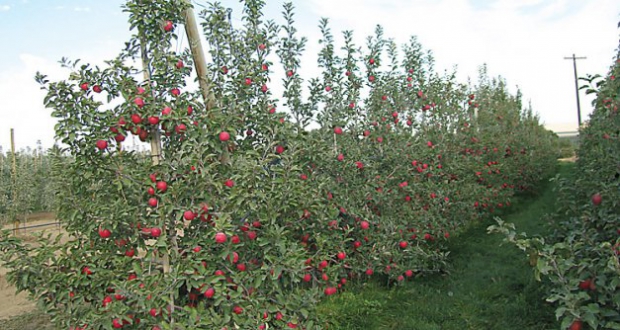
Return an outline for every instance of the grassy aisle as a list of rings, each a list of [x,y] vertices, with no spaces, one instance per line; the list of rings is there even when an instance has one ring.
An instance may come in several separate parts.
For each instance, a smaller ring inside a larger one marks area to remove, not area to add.
[[[404,287],[389,290],[376,283],[368,284],[364,289],[358,288],[336,296],[320,306],[322,312],[340,324],[335,329],[411,329],[420,330],[449,329],[502,330],[513,329],[526,330],[559,329],[559,324],[555,322],[554,309],[544,301],[544,292],[539,283],[533,279],[532,269],[525,254],[514,246],[503,242],[503,236],[486,234],[486,227],[494,222],[490,220],[472,228],[452,242],[450,248],[452,252],[450,275],[422,278],[409,283]],[[552,190],[554,184],[548,183],[537,196],[523,199],[515,207],[516,211],[503,219],[515,224],[519,232],[525,231],[530,235],[543,233],[544,227],[541,221],[544,214],[554,210],[555,197]],[[559,170],[562,175],[567,175],[575,164],[561,164]]]

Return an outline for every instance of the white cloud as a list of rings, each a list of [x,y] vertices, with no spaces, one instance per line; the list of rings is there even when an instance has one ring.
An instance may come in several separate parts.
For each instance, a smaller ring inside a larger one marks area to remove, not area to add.
[[[376,24],[384,26],[386,36],[394,38],[401,43],[407,40],[409,35],[417,35],[424,48],[429,49],[434,53],[438,70],[451,69],[456,63],[459,78],[464,83],[468,77],[476,78],[478,66],[487,62],[490,75],[502,75],[510,86],[520,86],[526,102],[531,99],[534,110],[540,113],[543,121],[552,123],[567,122],[576,122],[576,107],[572,63],[562,59],[574,52],[579,56],[588,56],[587,60],[578,62],[580,76],[589,73],[606,73],[617,45],[617,35],[616,24],[620,10],[620,3],[614,0],[580,3],[580,9],[571,11],[571,6],[576,6],[577,2],[565,0],[497,0],[484,9],[476,10],[468,0],[390,0],[386,1],[366,0],[310,0],[308,7],[320,16],[331,17],[333,32],[345,29],[355,29],[358,44],[365,45],[364,37],[372,33]],[[582,118],[586,118],[591,109],[591,98],[581,95]]]
[[[7,11],[9,11],[11,8],[11,6],[7,5],[0,5],[0,12]]]
[[[75,6],[74,11],[79,12],[90,12],[91,9],[88,7],[76,7]]]
[[[572,63],[562,58],[574,54],[589,58],[578,63],[580,76],[589,73],[605,74],[618,41],[616,26],[620,5],[616,0],[603,0],[582,4],[578,11],[570,11],[571,0],[496,0],[492,5],[479,10],[474,9],[468,0],[310,0],[299,5],[296,11],[297,27],[301,34],[309,39],[299,72],[304,78],[317,77],[316,57],[320,47],[317,42],[319,38],[318,17],[329,17],[333,34],[338,42],[342,41],[341,30],[354,30],[357,45],[365,47],[365,37],[373,34],[376,24],[384,25],[386,37],[393,37],[399,43],[405,43],[411,35],[417,35],[424,48],[432,50],[435,56],[437,71],[449,70],[456,64],[460,82],[466,82],[468,77],[476,78],[479,66],[487,62],[490,75],[502,75],[511,86],[520,86],[526,102],[531,99],[535,111],[539,112],[543,120],[550,123],[576,122],[576,112]],[[42,104],[44,93],[32,78],[37,70],[49,75],[52,80],[65,79],[67,74],[55,60],[27,54],[20,54],[20,64],[8,71],[0,72],[0,145],[7,149],[10,126],[16,129],[17,147],[34,146],[38,139],[43,140],[44,147],[52,146],[54,121]],[[100,64],[121,49],[122,43],[114,41],[100,45],[81,54],[71,53],[66,55],[73,59],[82,58],[85,63]],[[276,97],[281,97],[281,72],[277,71],[269,87]],[[582,117],[587,118],[591,99],[581,95]],[[306,26],[298,23],[303,21],[310,21]],[[74,7],[84,11],[90,7]],[[273,69],[279,71],[279,65],[274,64]]]
[[[51,117],[49,109],[44,109],[42,100],[45,94],[34,80],[34,75],[38,69],[56,79],[61,78],[64,72],[60,69],[58,64],[29,54],[21,54],[19,57],[21,64],[17,70],[0,74],[0,108],[2,112],[0,124],[0,143],[6,151],[9,147],[9,128],[15,128],[15,142],[18,149],[28,146],[34,147],[37,140],[42,140],[44,146],[49,147],[53,144],[53,132],[54,122]]]
[[[68,78],[69,70],[61,68],[58,61],[30,54],[19,54],[20,64],[10,71],[0,72],[0,123],[0,145],[5,151],[10,147],[9,134],[10,127],[15,129],[16,149],[35,146],[37,140],[41,140],[44,148],[50,148],[54,143],[54,126],[57,121],[51,117],[51,110],[44,107],[43,100],[46,94],[34,80],[37,71],[48,76],[49,81],[56,81]],[[112,45],[112,42],[104,42],[101,47],[91,53],[81,53],[67,54],[70,59],[82,58],[82,63],[90,63],[94,65],[103,65],[104,60],[111,59],[119,48],[119,44]]]

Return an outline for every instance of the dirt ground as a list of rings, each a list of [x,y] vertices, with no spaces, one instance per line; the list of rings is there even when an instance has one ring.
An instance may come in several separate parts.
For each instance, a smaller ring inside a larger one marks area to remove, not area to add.
[[[15,288],[7,283],[5,277],[7,270],[0,266],[0,320],[5,319],[32,312],[36,309],[36,303],[28,298],[28,294],[23,292],[16,295]],[[17,233],[17,237],[22,237],[26,240],[31,237],[33,232],[45,232],[58,233],[62,229],[57,225],[50,225],[29,229],[25,229],[21,228]],[[30,216],[27,220],[26,226],[40,225],[50,223],[56,222],[54,215],[49,213],[41,213]],[[3,229],[14,229],[14,225],[12,224],[3,227]],[[24,226],[23,222],[20,227]]]

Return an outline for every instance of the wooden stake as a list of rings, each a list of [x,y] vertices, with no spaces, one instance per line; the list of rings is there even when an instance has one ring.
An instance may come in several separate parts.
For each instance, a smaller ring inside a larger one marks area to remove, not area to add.
[[[213,104],[209,92],[209,84],[207,80],[207,76],[208,72],[206,60],[203,48],[202,48],[200,36],[192,5],[188,2],[188,8],[183,13],[183,17],[185,21],[185,29],[193,59],[200,88],[206,108],[209,110],[213,107]]]
[[[17,177],[16,156],[15,145],[14,130],[12,127],[10,130],[10,139],[12,159],[12,207],[15,208],[17,204]],[[14,219],[11,219],[15,222],[16,234],[17,234],[19,227],[19,222],[16,217],[17,213],[13,212]]]
[[[207,79],[208,71],[205,55],[201,44],[201,40],[197,24],[194,13],[193,8],[188,1],[188,8],[183,13],[185,24],[185,29],[193,59],[200,87],[207,113],[210,119],[212,119],[212,114],[210,110],[214,107],[214,101],[210,92],[209,83]],[[223,164],[230,164],[230,157],[228,148],[224,148],[220,157],[220,162]]]

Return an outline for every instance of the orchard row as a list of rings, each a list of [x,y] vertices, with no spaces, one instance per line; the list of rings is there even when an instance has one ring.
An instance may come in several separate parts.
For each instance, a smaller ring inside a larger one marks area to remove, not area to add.
[[[0,149],[0,226],[19,219],[27,219],[28,215],[34,212],[48,212],[52,211],[55,199],[54,200],[53,180],[50,179],[50,173],[53,165],[51,156],[42,150],[41,145],[34,150],[29,148],[15,153],[15,156],[10,152],[5,153]]]
[[[619,298],[620,278],[620,226],[618,221],[620,213],[620,118],[618,111],[620,100],[620,82],[616,79],[620,74],[620,47],[607,76],[594,75],[582,78],[587,93],[595,93],[597,97],[593,102],[594,110],[587,125],[580,130],[580,145],[575,173],[571,177],[561,179],[558,191],[558,209],[552,218],[553,234],[543,238],[530,238],[515,236],[514,228],[503,227],[504,233],[510,233],[509,238],[536,259],[537,277],[549,279],[550,291],[547,301],[557,303],[556,315],[561,322],[562,329],[578,330],[585,329],[620,329],[620,304]]]
[[[290,328],[321,329],[328,325],[313,312],[318,301],[346,289],[348,281],[364,281],[379,275],[394,284],[444,270],[449,252],[445,243],[471,224],[509,207],[515,194],[531,189],[553,172],[558,142],[521,103],[521,94],[512,95],[503,80],[488,78],[483,67],[477,87],[458,84],[453,74],[441,75],[433,71],[433,60],[414,37],[401,49],[378,28],[364,49],[354,43],[353,33],[345,30],[342,52],[337,52],[336,42],[326,20],[322,20],[318,76],[305,81],[299,74],[301,54],[308,41],[296,33],[292,4],[284,5],[284,24],[277,24],[262,17],[263,1],[245,1],[241,28],[233,26],[224,7],[215,4],[199,13],[211,56],[205,83],[197,92],[186,85],[200,59],[189,51],[173,52],[171,45],[177,34],[182,32],[186,2],[157,0],[145,5],[129,0],[125,6],[136,34],[125,50],[104,69],[64,61],[74,71],[66,81],[50,82],[41,74],[37,78],[48,92],[45,102],[59,122],[55,133],[73,159],[65,163],[59,215],[73,238],[68,244],[44,244],[34,253],[14,239],[4,245],[21,252],[7,264],[14,269],[9,278],[41,300],[59,326],[76,329]],[[132,134],[151,145],[151,156],[122,149],[123,141]],[[272,92],[271,84],[279,77],[285,90],[280,100]],[[130,66],[131,59],[143,60],[143,71]],[[274,76],[275,59],[281,67],[284,77]],[[32,259],[18,257],[35,253]]]

